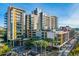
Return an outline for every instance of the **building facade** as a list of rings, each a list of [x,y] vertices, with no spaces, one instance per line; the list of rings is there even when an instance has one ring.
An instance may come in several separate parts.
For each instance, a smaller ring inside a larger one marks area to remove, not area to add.
[[[7,27],[7,38],[10,42],[12,40],[13,41],[17,41],[21,40],[23,35],[24,35],[25,31],[25,11],[19,8],[12,7],[8,7],[7,13],[6,13]]]
[[[54,33],[53,31],[37,31],[36,33],[36,37],[42,39],[47,39],[45,38],[49,39],[53,39],[52,40],[55,38]]]
[[[4,41],[5,32],[5,28],[4,27],[0,27],[0,43],[3,43]]]
[[[32,14],[28,15],[26,15],[26,34],[27,32],[26,36],[29,38],[30,37],[35,37],[37,35],[35,33],[39,31],[41,32],[42,30],[42,32],[47,31],[53,31],[53,29],[57,29],[57,17],[55,16],[50,16],[43,12],[41,9],[37,8],[33,11],[32,10]]]
[[[61,45],[65,42],[69,40],[69,32],[67,30],[66,32],[62,31],[56,31],[56,39],[54,40],[56,44],[53,45]]]

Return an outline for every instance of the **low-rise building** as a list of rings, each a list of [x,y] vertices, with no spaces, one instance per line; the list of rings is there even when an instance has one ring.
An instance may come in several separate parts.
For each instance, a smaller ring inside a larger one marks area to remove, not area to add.
[[[53,44],[54,46],[63,44],[65,42],[68,40],[69,40],[69,32],[68,31],[64,32],[66,31],[54,31],[56,32],[50,31],[37,31],[36,33],[36,37],[39,38],[46,39],[44,38],[52,39],[53,40]]]
[[[46,38],[50,39],[54,39],[55,35],[54,37],[54,32],[52,31],[37,31],[36,33],[36,37],[44,39]]]
[[[55,42],[56,40],[56,45],[60,45],[69,40],[69,32],[68,31],[64,32],[66,31],[56,31],[56,37]]]
[[[1,44],[4,40],[5,29],[2,27],[0,27],[0,42]]]

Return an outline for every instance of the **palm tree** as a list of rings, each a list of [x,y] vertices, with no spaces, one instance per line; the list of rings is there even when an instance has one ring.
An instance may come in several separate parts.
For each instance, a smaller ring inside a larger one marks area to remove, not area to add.
[[[43,46],[45,49],[45,56],[46,54],[46,49],[49,45],[49,43],[47,41],[43,41]]]
[[[38,44],[39,46],[40,48],[41,46],[41,54],[42,56],[42,52],[43,40],[39,40]]]
[[[49,41],[41,40],[39,42],[41,49],[41,54],[42,52],[42,47],[45,48],[45,56],[46,54],[46,49],[49,45]]]
[[[33,41],[32,43],[35,47],[36,49],[36,53],[37,51],[38,41]]]
[[[33,45],[36,47],[36,51],[37,53],[37,48],[38,46],[41,47],[41,56],[42,54],[42,47],[45,48],[45,56],[46,54],[46,48],[48,47],[49,43],[47,41],[43,40],[39,40],[37,41],[33,41]]]

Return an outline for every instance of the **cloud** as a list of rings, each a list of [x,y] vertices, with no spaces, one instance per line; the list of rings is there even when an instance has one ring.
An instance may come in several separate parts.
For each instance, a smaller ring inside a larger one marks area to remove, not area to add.
[[[68,18],[63,18],[64,20],[63,19],[60,23],[59,21],[60,27],[61,25],[65,26],[63,25],[68,25],[72,27],[79,27],[79,4],[74,4],[73,7],[67,12],[71,13]]]

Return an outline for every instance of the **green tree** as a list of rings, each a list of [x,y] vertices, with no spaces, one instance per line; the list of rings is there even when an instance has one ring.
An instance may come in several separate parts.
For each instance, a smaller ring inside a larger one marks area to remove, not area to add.
[[[45,56],[46,54],[46,49],[49,45],[49,43],[47,41],[43,41],[43,46],[45,49]]]
[[[35,47],[36,48],[36,52],[37,52],[38,44],[39,46],[39,41],[33,41],[32,43]]]
[[[2,46],[4,47],[0,47],[0,55],[6,54],[7,52],[11,50],[7,45]]]

